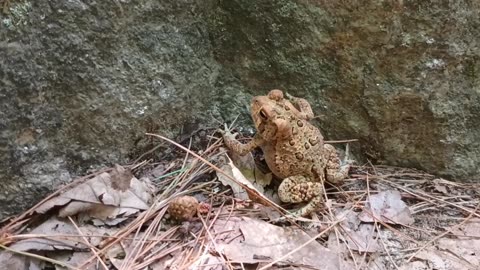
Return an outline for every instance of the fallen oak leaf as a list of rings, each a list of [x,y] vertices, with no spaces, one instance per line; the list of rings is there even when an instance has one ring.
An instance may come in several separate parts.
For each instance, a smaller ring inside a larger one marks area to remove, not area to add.
[[[460,226],[456,226],[450,227],[452,234],[458,237],[480,237],[480,219],[476,218],[472,218],[472,219],[468,221]]]
[[[344,221],[340,223],[344,232],[344,238],[346,242],[345,244],[352,250],[360,252],[367,252],[371,253],[381,251],[381,248],[375,236],[375,232],[373,224],[368,224],[362,223],[359,217],[359,213],[355,212],[350,209],[345,208],[340,210],[336,215],[336,219],[341,219]],[[336,239],[337,235],[335,232],[330,233],[329,243],[332,238]],[[338,241],[334,241],[336,245]]]
[[[66,235],[70,235],[74,236],[78,234],[75,228],[71,224],[53,217],[52,217],[41,224],[28,233],[33,236],[19,241],[10,246],[11,249],[17,251],[48,251],[65,250],[88,251],[88,247],[81,241],[76,241],[80,238],[70,237],[65,237]],[[45,237],[35,237],[34,235],[40,235]]]
[[[148,209],[151,200],[155,191],[149,180],[145,178],[140,180],[134,177],[130,171],[118,165],[114,169],[112,173],[103,173],[91,179],[72,188],[42,204],[35,211],[38,213],[45,213],[55,207],[60,206],[58,216],[62,217],[71,216],[82,213],[88,216],[104,220],[115,218],[119,216],[129,216],[139,211]]]
[[[217,239],[216,245],[223,255],[231,261],[239,262],[247,264],[271,262],[269,264],[278,263],[292,263],[298,265],[304,265],[310,268],[315,266],[319,269],[340,269],[339,262],[336,254],[321,245],[316,240],[320,235],[330,230],[326,230],[315,237],[311,237],[300,229],[294,227],[288,228],[279,227],[260,220],[253,219],[245,217],[239,218],[234,217],[227,220],[218,220],[213,227],[214,232],[218,234],[226,234],[221,238]],[[329,229],[330,229],[338,223],[333,223]],[[269,265],[263,267],[271,269]]]
[[[0,266],[12,266],[4,269],[44,269],[35,267],[34,263],[44,261],[63,266],[69,269],[76,269],[74,266],[78,265],[91,256],[89,246],[99,247],[103,238],[114,234],[119,228],[96,227],[88,224],[84,224],[81,229],[82,237],[79,237],[79,233],[76,227],[71,223],[56,217],[51,217],[25,234],[16,235],[15,238],[21,239],[8,247],[0,246],[7,251],[0,251]],[[16,266],[19,261],[24,261],[26,266],[22,268]],[[83,256],[80,258],[76,257]]]
[[[265,205],[274,205],[278,207],[275,203],[256,188],[254,184],[252,184],[234,164],[228,155],[225,155],[226,159],[228,159],[228,163],[221,167],[227,169],[226,172],[230,173],[229,178],[222,173],[217,172],[217,176],[222,183],[222,184],[230,186],[234,192],[235,197],[245,200],[249,198],[254,201],[256,201]]]
[[[369,197],[367,204],[364,210],[360,213],[359,217],[361,221],[366,222],[374,222],[375,220],[379,220],[391,224],[398,224],[409,225],[414,222],[411,212],[406,204],[401,200],[401,194],[397,191],[389,190],[387,191],[383,191]]]
[[[248,153],[243,156],[233,151],[229,151],[229,156],[234,164],[245,177],[247,179],[262,193],[264,188],[271,183],[273,177],[272,173],[263,173],[260,169],[256,164],[252,153]]]
[[[242,200],[246,200],[249,198],[248,194],[244,188],[240,185],[222,173],[216,172],[217,177],[220,182],[225,186],[228,186],[232,189],[234,197]],[[234,178],[232,167],[228,164],[225,164],[220,167],[221,170],[229,176],[233,178]]]

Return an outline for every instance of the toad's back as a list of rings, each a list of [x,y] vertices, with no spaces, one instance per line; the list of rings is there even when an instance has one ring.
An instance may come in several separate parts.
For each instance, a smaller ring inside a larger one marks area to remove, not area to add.
[[[286,118],[291,129],[291,136],[284,138],[279,138],[270,141],[266,141],[262,147],[267,164],[274,174],[280,178],[284,178],[295,175],[301,175],[314,177],[316,174],[313,170],[323,169],[326,162],[323,157],[323,138],[319,130],[307,121],[299,118],[292,114],[288,114]]]

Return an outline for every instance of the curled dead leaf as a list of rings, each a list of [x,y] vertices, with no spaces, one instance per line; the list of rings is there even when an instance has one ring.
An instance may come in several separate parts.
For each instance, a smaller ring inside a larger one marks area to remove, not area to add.
[[[133,176],[129,170],[117,165],[114,169],[112,173],[102,173],[95,177],[70,189],[39,206],[35,211],[38,213],[45,213],[55,207],[59,207],[58,216],[60,217],[73,216],[81,213],[87,218],[94,218],[105,221],[121,217],[129,216],[139,211],[148,209],[150,201],[152,200],[155,189],[148,178],[143,178],[139,180]]]
[[[226,220],[219,220],[214,224],[213,231],[223,237],[216,239],[216,245],[222,252],[225,257],[232,261],[240,262],[248,264],[270,262],[285,255],[295,249],[301,247],[298,251],[289,255],[279,262],[299,265],[303,265],[317,269],[340,269],[339,261],[336,254],[324,247],[316,241],[311,242],[307,245],[304,244],[312,239],[311,237],[300,229],[296,228],[284,228],[273,225],[266,222],[249,218],[239,218],[233,217]]]
[[[364,222],[374,222],[375,220],[379,220],[386,223],[393,224],[398,224],[409,225],[414,222],[411,212],[407,205],[401,200],[401,194],[397,191],[391,190],[383,191],[369,197],[367,204],[364,210],[360,213],[359,218]]]

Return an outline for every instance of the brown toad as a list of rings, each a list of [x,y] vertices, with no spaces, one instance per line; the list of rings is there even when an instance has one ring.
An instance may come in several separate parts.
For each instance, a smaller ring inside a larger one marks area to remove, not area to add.
[[[266,162],[273,173],[283,180],[278,191],[278,195],[283,202],[295,203],[308,202],[305,206],[294,212],[294,215],[306,216],[320,208],[323,201],[323,185],[325,180],[336,184],[346,177],[350,167],[349,163],[342,166],[335,149],[332,145],[324,144],[323,137],[318,129],[307,121],[313,118],[313,112],[308,102],[304,99],[289,96],[289,100],[285,99],[281,90],[271,90],[267,96],[257,96],[253,98],[251,105],[251,113],[257,132],[253,139],[248,144],[243,144],[235,139],[235,135],[226,130],[224,134],[224,141],[228,148],[237,153],[244,155],[259,146],[263,151]]]

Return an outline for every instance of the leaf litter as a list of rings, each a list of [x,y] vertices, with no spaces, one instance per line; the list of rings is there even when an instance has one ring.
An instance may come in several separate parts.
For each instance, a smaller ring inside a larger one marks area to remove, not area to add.
[[[175,158],[165,160],[139,159],[136,163],[104,169],[76,180],[56,192],[23,214],[4,221],[0,230],[0,264],[7,269],[104,269],[360,269],[480,269],[480,184],[451,182],[417,170],[387,166],[354,166],[344,184],[337,188],[326,186],[326,204],[318,217],[289,219],[283,223],[275,223],[276,218],[286,213],[273,195],[279,182],[271,174],[260,169],[252,155],[240,156],[229,155],[218,138],[212,137],[202,150],[195,152],[160,136],[148,134],[159,139],[158,144],[170,143],[169,154],[174,153]],[[290,210],[299,205],[283,205]],[[183,218],[174,218],[178,213]]]

